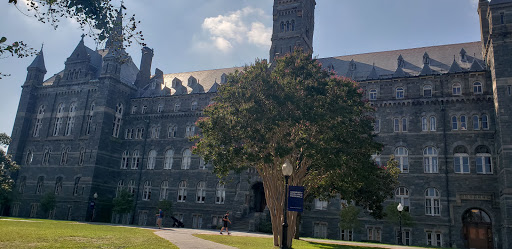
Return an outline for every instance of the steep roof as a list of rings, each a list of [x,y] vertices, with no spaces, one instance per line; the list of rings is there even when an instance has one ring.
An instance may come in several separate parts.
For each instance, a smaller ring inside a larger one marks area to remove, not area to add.
[[[44,72],[47,72],[45,66],[44,56],[42,48],[41,49],[39,53],[38,53],[36,57],[33,61],[28,67],[28,69],[31,68],[35,68],[40,70]]]

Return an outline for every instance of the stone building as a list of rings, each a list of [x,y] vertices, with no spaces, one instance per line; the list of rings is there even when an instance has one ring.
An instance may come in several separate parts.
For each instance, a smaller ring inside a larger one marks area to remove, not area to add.
[[[158,200],[174,201],[174,215],[189,227],[205,228],[218,227],[221,215],[227,210],[231,211],[239,228],[255,229],[261,216],[265,216],[265,199],[261,180],[253,170],[233,175],[223,184],[212,172],[212,166],[190,152],[192,144],[187,138],[198,133],[195,122],[226,80],[226,75],[238,69],[232,68],[165,75],[159,68],[151,75],[152,50],[144,47],[139,69],[114,38],[108,41],[105,49],[94,51],[85,46],[82,38],[65,63],[64,70],[45,80],[46,72],[42,49],[28,69],[12,134],[13,141],[8,151],[23,168],[15,175],[18,199],[7,209],[12,216],[81,220],[94,220],[153,225]],[[339,212],[348,205],[345,200],[314,201],[302,218],[300,235],[345,240],[369,240],[395,244],[401,242],[408,245],[471,248],[512,248],[512,113],[509,109],[512,99],[512,37],[512,0],[479,0],[478,12],[480,16],[482,39],[476,42],[326,58],[319,59],[326,69],[356,80],[365,91],[370,102],[377,109],[375,131],[386,148],[373,158],[378,162],[385,162],[393,153],[401,168],[400,184],[389,204],[400,201],[415,223],[404,227],[400,237],[398,225],[386,220],[373,220],[364,209],[360,214],[361,227],[345,230],[339,228]],[[274,20],[270,60],[299,46],[308,51],[313,51],[314,10],[317,3],[313,0],[274,0]],[[121,188],[133,192],[136,201],[134,211],[122,217],[111,214],[112,200]],[[57,198],[56,209],[43,214],[40,205],[42,194],[54,192]]]

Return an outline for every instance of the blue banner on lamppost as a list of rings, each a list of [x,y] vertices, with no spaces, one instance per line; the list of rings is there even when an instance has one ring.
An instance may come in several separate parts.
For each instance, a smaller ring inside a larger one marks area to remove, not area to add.
[[[301,212],[303,212],[304,200],[304,187],[302,186],[289,186],[288,201],[288,211]]]

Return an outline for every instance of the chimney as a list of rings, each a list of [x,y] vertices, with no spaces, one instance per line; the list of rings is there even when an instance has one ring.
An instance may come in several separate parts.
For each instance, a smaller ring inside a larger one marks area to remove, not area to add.
[[[142,56],[141,60],[140,69],[138,73],[136,78],[135,85],[136,87],[141,88],[145,87],[149,82],[151,75],[151,68],[152,60],[154,53],[153,49],[151,49],[147,47],[143,47],[142,50]]]

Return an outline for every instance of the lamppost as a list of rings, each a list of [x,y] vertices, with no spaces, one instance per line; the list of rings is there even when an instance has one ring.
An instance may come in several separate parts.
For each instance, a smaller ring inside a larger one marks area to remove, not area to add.
[[[287,217],[288,194],[288,182],[289,178],[292,174],[293,170],[293,167],[288,160],[287,158],[282,166],[282,172],[285,178],[285,196],[284,205],[283,216],[282,235],[281,248],[284,249],[288,249],[287,244],[287,234],[288,230]]]
[[[98,195],[96,191],[93,196],[94,200],[91,203],[92,212],[91,219],[91,223],[94,219],[95,215],[95,208],[96,204],[95,204],[98,197]]]
[[[404,207],[403,207],[402,203],[399,203],[397,207],[397,209],[399,213],[399,239],[398,244],[400,245],[404,244],[402,242],[402,212]]]

